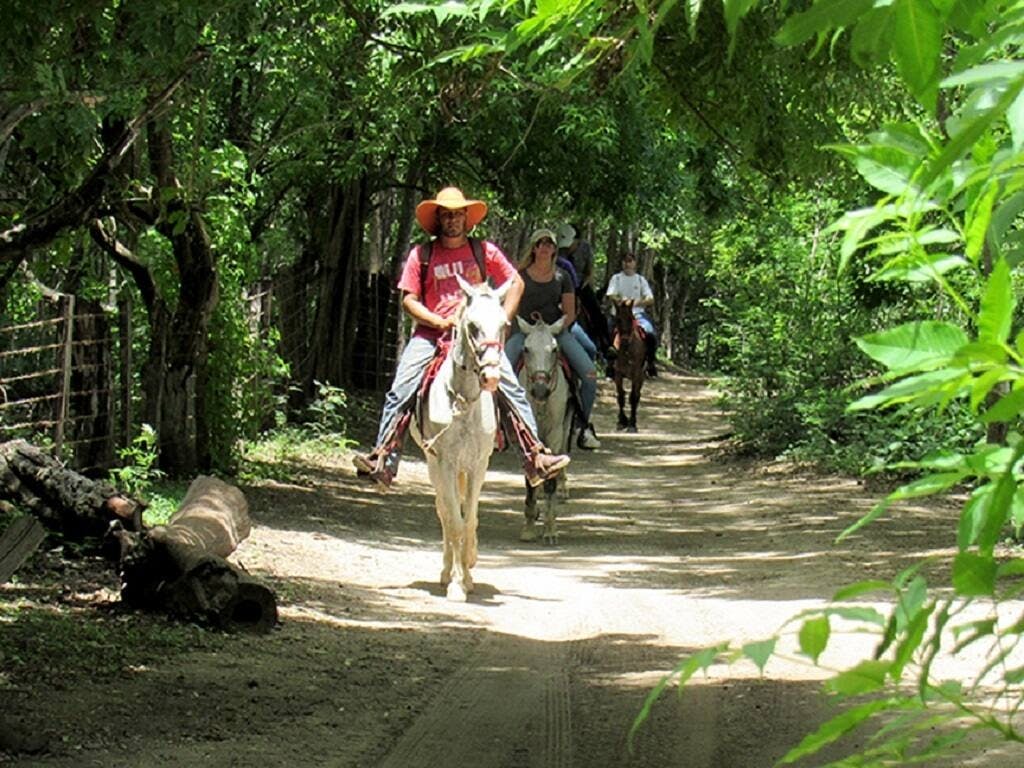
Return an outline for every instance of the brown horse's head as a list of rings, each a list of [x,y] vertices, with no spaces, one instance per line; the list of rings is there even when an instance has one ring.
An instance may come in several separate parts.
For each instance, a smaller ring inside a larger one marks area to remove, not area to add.
[[[615,322],[616,331],[622,340],[634,334],[635,323],[635,319],[633,311],[633,300],[625,299],[616,303]]]

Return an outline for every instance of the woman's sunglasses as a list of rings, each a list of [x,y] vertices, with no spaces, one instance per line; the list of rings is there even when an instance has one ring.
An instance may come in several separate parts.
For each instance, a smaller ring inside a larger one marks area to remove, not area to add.
[[[537,241],[537,245],[553,245],[556,243],[551,238],[545,237]]]

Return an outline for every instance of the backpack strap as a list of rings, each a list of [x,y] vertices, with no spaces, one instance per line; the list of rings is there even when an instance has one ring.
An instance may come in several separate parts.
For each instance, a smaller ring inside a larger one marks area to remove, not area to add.
[[[432,240],[419,246],[420,272],[420,277],[421,293],[425,294],[426,288],[426,284],[429,272],[429,263],[432,256],[434,240]],[[470,237],[468,241],[475,260],[477,264],[482,278],[485,283],[488,280],[486,271],[485,258],[481,239]],[[423,295],[419,298],[423,299]]]
[[[486,268],[482,242],[479,238],[468,238],[471,249],[479,269],[483,283],[488,283],[488,278]]]
[[[433,249],[433,241],[429,241],[419,246],[420,272],[420,301],[425,301],[426,285],[430,261]]]

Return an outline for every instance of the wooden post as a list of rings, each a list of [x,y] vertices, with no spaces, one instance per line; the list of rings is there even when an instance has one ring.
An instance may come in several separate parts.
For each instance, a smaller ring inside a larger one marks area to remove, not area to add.
[[[5,583],[22,564],[38,547],[45,537],[46,532],[42,525],[34,517],[24,516],[16,519],[0,536],[0,584]]]
[[[73,325],[75,301],[74,295],[66,294],[61,297],[64,310],[63,315],[64,329],[61,354],[61,388],[55,428],[54,447],[54,453],[58,458],[61,456],[65,434],[65,423],[67,419],[70,394],[72,359]]]

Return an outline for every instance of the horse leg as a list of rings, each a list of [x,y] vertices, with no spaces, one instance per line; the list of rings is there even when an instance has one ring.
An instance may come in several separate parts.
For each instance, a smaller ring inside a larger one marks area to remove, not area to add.
[[[570,497],[570,492],[567,480],[567,473],[563,469],[558,475],[556,479],[556,495],[559,500],[568,500]]]
[[[616,374],[615,384],[616,383],[618,409],[618,429],[621,430],[628,426],[629,422],[625,413],[625,392],[622,377]]]
[[[464,532],[464,551],[462,576],[463,588],[466,594],[471,593],[474,587],[471,571],[478,559],[478,538],[477,534],[478,522],[478,508],[480,495],[486,470],[486,465],[469,485],[466,499],[463,504]]]
[[[535,487],[526,482],[526,490],[525,507],[524,511],[525,515],[525,520],[519,536],[520,541],[531,542],[537,540],[536,522],[538,518],[538,513],[536,508],[537,496]]]
[[[437,513],[441,523],[443,539],[443,566],[440,578],[440,585],[446,588],[447,597],[452,600],[466,600],[466,593],[462,583],[465,531],[465,526],[462,518],[458,487],[458,479],[455,472],[450,473],[446,481],[442,476],[444,472],[439,469],[438,473],[431,473],[435,485]],[[453,574],[457,574],[459,578],[453,579]]]
[[[630,395],[630,414],[628,427],[628,431],[633,432],[637,432],[637,423],[636,416],[639,402],[642,384],[642,379],[637,383],[633,383]]]
[[[545,505],[543,539],[545,544],[554,545],[558,544],[558,535],[556,521],[556,495],[557,479],[550,479],[545,481],[544,485],[545,497]]]

